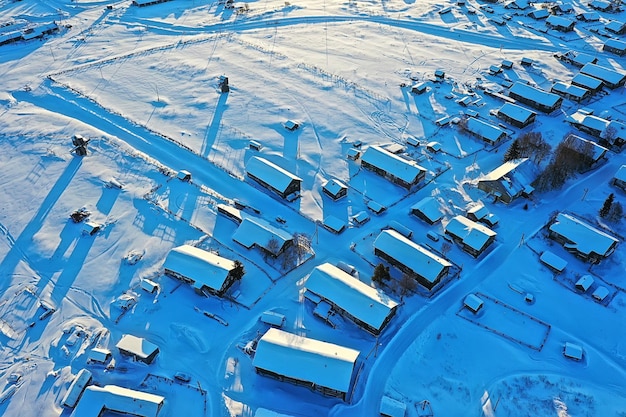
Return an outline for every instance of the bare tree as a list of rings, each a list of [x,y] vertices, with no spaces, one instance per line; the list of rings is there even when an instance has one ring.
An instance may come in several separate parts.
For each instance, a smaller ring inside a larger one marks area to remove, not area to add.
[[[270,238],[265,247],[264,255],[264,259],[266,262],[269,255],[275,257],[277,256],[280,249],[280,244],[277,238],[275,237],[271,237],[273,238]]]
[[[414,291],[417,287],[417,283],[416,279],[413,275],[404,273],[399,282],[401,296],[404,296]]]

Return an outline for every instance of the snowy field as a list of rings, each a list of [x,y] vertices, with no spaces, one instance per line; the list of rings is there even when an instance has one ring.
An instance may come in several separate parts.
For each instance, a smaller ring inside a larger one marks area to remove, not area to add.
[[[577,0],[561,16],[575,23],[574,31],[560,32],[527,14],[550,5],[538,3],[522,10],[505,2],[365,1],[234,1],[173,0],[140,8],[129,1],[54,0],[43,2],[0,0],[0,361],[0,414],[7,416],[79,416],[61,403],[77,373],[86,368],[93,374],[92,385],[113,385],[165,397],[158,416],[299,417],[375,417],[385,396],[406,404],[406,417],[427,416],[487,416],[626,417],[626,281],[626,220],[599,217],[600,209],[611,192],[615,203],[626,204],[626,194],[610,181],[626,160],[622,149],[613,145],[599,163],[567,180],[562,187],[503,204],[477,187],[478,181],[501,164],[510,143],[527,132],[540,132],[553,151],[568,132],[598,141],[566,122],[565,117],[584,107],[605,118],[626,123],[624,87],[603,90],[580,103],[567,99],[549,115],[538,111],[534,124],[520,129],[495,116],[513,82],[526,82],[548,91],[556,81],[569,83],[581,68],[553,57],[571,50],[594,56],[600,65],[626,73],[626,58],[601,49],[608,36],[624,40],[625,34],[606,32],[606,23],[626,21],[626,11],[606,12]],[[258,318],[268,310],[285,316],[283,331],[360,351],[344,400],[254,372],[254,347],[269,326]],[[355,277],[401,303],[387,326],[376,337],[337,312],[324,321],[306,291],[306,278],[316,266],[342,261],[356,268]],[[404,273],[373,253],[377,236],[394,221],[412,231],[410,239],[451,263],[451,274],[430,291],[420,284],[406,288]],[[242,263],[246,273],[222,296],[199,294],[193,287],[164,273],[164,263],[171,249],[187,244]],[[572,214],[618,240],[615,251],[596,265],[578,258],[549,236],[549,225],[559,211]],[[240,212],[286,234],[305,236],[311,248],[295,260],[284,253],[275,259],[256,248],[245,248],[235,222],[218,210],[246,206]],[[480,201],[499,219],[494,242],[475,258],[444,234],[445,224]],[[383,145],[425,168],[425,178],[410,189],[389,182],[347,155]],[[290,202],[249,178],[246,164],[257,155],[300,177],[300,196]],[[144,338],[160,347],[154,363],[134,362],[115,347],[127,333]],[[466,115],[499,127],[506,135],[495,146],[463,130]],[[432,196],[443,219],[432,225],[409,213],[413,204]],[[321,190],[333,178],[347,185],[347,197],[334,201]],[[568,262],[559,275],[539,260],[547,250]],[[465,297],[474,292],[485,302],[477,314],[464,307]],[[72,152],[74,134],[90,139],[85,157]],[[566,341],[584,348],[579,362],[562,355]],[[373,283],[374,268],[381,263],[390,267],[390,281]],[[112,351],[104,365],[89,360],[93,347]],[[330,216],[347,227],[336,235],[322,226]],[[583,292],[575,286],[584,274],[594,278],[590,289]],[[90,213],[87,221],[75,223],[69,215],[82,208]],[[54,22],[58,29],[36,38],[37,29]],[[360,225],[352,216],[364,211],[370,219]],[[1,44],[16,31],[27,38]],[[228,77],[229,92],[220,92],[221,77]],[[191,182],[178,179],[180,170],[191,172]],[[591,296],[601,287],[607,291],[602,301]],[[416,95],[410,87],[423,82],[424,92]],[[146,281],[159,285],[154,293],[145,290]],[[294,131],[284,128],[288,120],[299,124]],[[549,156],[535,168],[545,169]]]

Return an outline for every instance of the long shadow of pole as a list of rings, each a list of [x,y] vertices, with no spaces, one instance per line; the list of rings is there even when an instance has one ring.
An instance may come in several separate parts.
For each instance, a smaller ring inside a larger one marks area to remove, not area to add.
[[[31,247],[34,236],[41,228],[52,207],[54,206],[73,178],[82,164],[82,158],[75,157],[70,160],[68,165],[50,190],[40,206],[37,212],[23,230],[20,235],[13,243],[10,250],[0,264],[0,285],[5,288],[11,284],[10,279],[20,261],[24,260],[34,271],[37,271],[36,265],[32,264],[27,255]]]

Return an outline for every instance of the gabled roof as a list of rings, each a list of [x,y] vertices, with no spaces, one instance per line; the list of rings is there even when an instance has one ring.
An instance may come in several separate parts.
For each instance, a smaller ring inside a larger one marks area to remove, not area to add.
[[[451,219],[445,227],[445,230],[449,233],[461,239],[464,244],[473,249],[478,251],[482,249],[485,244],[491,237],[495,237],[496,233],[487,227],[471,220],[463,216],[458,215]]]
[[[364,283],[330,263],[324,263],[313,269],[305,284],[306,289],[328,300],[358,319],[379,331],[386,319],[396,307],[398,303],[382,292]]]
[[[569,134],[566,139],[571,149],[581,152],[585,152],[588,148],[592,150],[592,157],[594,161],[596,161],[604,156],[608,150],[608,149],[590,140],[585,139],[579,136],[573,134]]]
[[[531,184],[533,179],[533,175],[530,168],[530,163],[528,158],[520,158],[515,160],[507,161],[483,177],[478,179],[479,182],[484,181],[500,181],[502,185],[506,188],[511,195],[515,195],[526,190],[532,190]]]
[[[348,189],[347,185],[336,179],[329,179],[323,186],[324,189],[328,192],[333,195],[337,195],[342,189]]]
[[[547,17],[546,23],[547,23],[553,26],[568,27],[569,27],[575,24],[576,23],[572,20],[568,19],[561,16],[553,15],[551,15]]]
[[[145,339],[128,334],[122,336],[120,340],[116,345],[117,349],[123,350],[132,354],[139,358],[147,358],[159,349],[157,345]]]
[[[614,176],[614,178],[626,182],[626,165],[621,165],[621,166],[618,170]]]
[[[585,255],[589,255],[593,252],[604,257],[619,240],[571,215],[564,213],[559,213],[553,223],[549,226],[549,230],[554,232],[573,243],[567,247],[572,248]]]
[[[572,82],[582,85],[592,90],[596,90],[602,87],[602,80],[586,74],[580,73],[580,72],[573,77]]]
[[[619,50],[626,50],[626,42],[623,41],[619,39],[613,38],[611,38],[606,40],[604,46],[607,47]]]
[[[279,191],[284,192],[291,183],[294,180],[302,182],[301,178],[291,173],[279,166],[262,157],[253,156],[249,160],[246,166],[246,171],[250,174],[268,184]]]
[[[613,32],[619,32],[623,30],[626,26],[626,23],[624,22],[619,21],[611,20],[605,26],[606,29]]]
[[[432,197],[425,197],[411,207],[411,211],[418,211],[426,217],[433,223],[434,223],[441,219],[443,215],[440,210],[440,205],[436,198]]]
[[[498,113],[520,122],[525,122],[536,113],[530,110],[518,105],[511,103],[506,102],[498,111]]]
[[[142,417],[156,417],[160,409],[164,402],[164,397],[157,395],[133,390],[113,385],[108,385],[101,387],[91,385],[86,388],[78,404],[72,413],[70,417],[97,417],[105,410]]]
[[[431,252],[425,248],[409,240],[394,230],[383,230],[376,239],[374,243],[375,247],[421,276],[429,282],[434,283],[444,269],[453,265],[445,259]]]
[[[248,249],[255,245],[259,246],[267,250],[270,240],[277,239],[278,243],[275,254],[277,255],[285,244],[287,242],[293,239],[293,236],[286,231],[273,226],[266,221],[262,219],[250,216],[244,218],[238,228],[233,235],[232,239]]]
[[[547,92],[539,88],[537,88],[521,82],[517,82],[510,88],[510,92],[518,95],[539,104],[547,107],[551,107],[556,106],[561,97],[555,94]]]
[[[164,268],[191,279],[194,281],[194,287],[200,289],[204,286],[217,290],[221,289],[228,276],[229,272],[236,267],[233,261],[219,256],[213,253],[188,245],[182,245],[171,250],[166,259],[164,264]]]
[[[366,150],[362,157],[362,161],[370,164],[408,183],[414,183],[417,179],[421,172],[426,172],[426,169],[417,164],[416,162],[407,160],[399,156],[394,154],[379,146],[373,145]]]
[[[490,141],[495,142],[502,138],[506,133],[498,127],[476,118],[471,117],[467,119],[466,127],[468,131],[478,136],[489,140]]]
[[[589,90],[579,86],[571,84],[567,84],[562,82],[556,82],[552,87],[552,91],[563,94],[565,94],[576,97],[582,99],[587,93],[588,95]]]
[[[589,63],[581,68],[580,72],[602,80],[607,81],[612,84],[618,84],[623,81],[626,76],[625,74],[619,71],[600,66],[592,63]]]
[[[359,351],[330,343],[293,334],[271,327],[259,340],[253,360],[253,366],[262,369],[297,380],[310,382],[320,386],[346,393],[349,389],[355,363],[359,355]]]

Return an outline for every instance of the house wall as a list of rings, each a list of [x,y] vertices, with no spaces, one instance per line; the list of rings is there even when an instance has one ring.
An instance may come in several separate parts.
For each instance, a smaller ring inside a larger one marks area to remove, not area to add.
[[[248,172],[247,175],[254,180],[264,187],[278,194],[283,198],[285,198],[289,195],[297,191],[300,191],[300,181],[294,179],[290,183],[285,190],[280,190],[275,188],[270,184],[252,174]]]
[[[509,204],[514,198],[519,196],[513,196],[509,194],[508,189],[505,188],[500,181],[478,181],[478,188],[483,191],[489,194],[497,195],[496,199],[504,203]]]
[[[498,113],[499,117],[501,118],[510,124],[519,128],[522,128],[527,126],[535,121],[535,115],[534,113],[530,115],[530,117],[526,120],[519,120],[502,113]]]
[[[626,49],[620,48],[616,48],[605,44],[603,47],[603,51],[605,51],[616,54],[616,55],[623,56],[625,53],[626,55]]]
[[[614,178],[613,181],[613,185],[614,185],[619,188],[620,188],[625,191],[626,191],[626,181],[621,180],[616,178]]]
[[[335,397],[340,398],[345,401],[346,393],[344,392],[321,386],[308,381],[299,380],[297,379],[282,375],[276,373],[262,368],[255,367],[255,371],[260,375],[267,376],[275,379],[279,381],[283,381],[291,383],[298,386],[306,387],[312,390],[322,393],[323,395]]]

